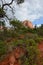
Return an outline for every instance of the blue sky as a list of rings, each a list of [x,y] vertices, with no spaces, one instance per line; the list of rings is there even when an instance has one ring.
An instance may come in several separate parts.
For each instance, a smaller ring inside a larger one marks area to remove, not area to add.
[[[42,17],[38,19],[35,19],[33,22],[33,24],[34,24],[38,25],[43,24],[43,17]]]
[[[15,14],[14,15],[18,20],[24,21],[24,20],[30,20],[33,24],[37,24],[37,25],[43,24],[43,0],[26,0],[24,1],[25,2],[19,5],[17,5],[17,3],[16,2],[13,2],[12,7],[15,8],[14,12],[15,11]],[[9,17],[14,17],[11,15],[11,13],[7,14],[10,15]],[[11,0],[5,0],[6,2],[10,2]],[[9,10],[7,12],[9,12]],[[4,0],[3,0],[4,1]]]

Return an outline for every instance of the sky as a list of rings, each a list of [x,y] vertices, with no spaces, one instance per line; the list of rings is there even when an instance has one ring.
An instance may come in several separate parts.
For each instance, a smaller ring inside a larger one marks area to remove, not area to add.
[[[43,0],[25,0],[25,2],[19,6],[17,4],[16,9],[15,15],[17,19],[22,20],[27,20],[25,19],[29,20],[34,24],[40,24],[38,25],[43,24]]]
[[[26,20],[30,20],[33,24],[37,24],[38,25],[43,24],[43,0],[25,0],[24,3],[23,3],[19,5],[18,5],[14,2],[13,1],[12,7],[16,8],[15,9],[15,13],[14,16],[19,20],[23,21]],[[9,2],[9,0],[6,0],[6,2]],[[10,14],[9,12],[10,16],[14,17]],[[10,1],[11,1],[12,0],[10,0]]]

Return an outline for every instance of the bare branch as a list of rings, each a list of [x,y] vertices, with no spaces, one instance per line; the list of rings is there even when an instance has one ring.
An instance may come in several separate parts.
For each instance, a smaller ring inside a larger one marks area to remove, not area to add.
[[[1,11],[2,9],[2,13],[0,13],[0,18],[4,18],[5,17],[9,20],[10,20],[7,16],[4,10],[5,5],[6,6],[10,7],[12,11],[12,12],[14,16],[14,11],[12,7],[11,6],[13,2],[14,1],[16,1],[18,5],[23,2],[24,2],[24,0],[12,0],[10,1],[12,2],[8,3],[4,0],[5,4],[3,4],[3,0],[1,0],[2,4]],[[4,11],[4,14],[3,12]]]
[[[5,5],[10,6],[13,2],[15,0],[13,0],[9,3],[6,3],[2,5],[2,9],[5,7],[3,6],[7,6]]]
[[[6,14],[5,17],[9,20],[11,20]]]
[[[9,5],[8,5],[11,9],[12,13],[14,14],[13,8]]]

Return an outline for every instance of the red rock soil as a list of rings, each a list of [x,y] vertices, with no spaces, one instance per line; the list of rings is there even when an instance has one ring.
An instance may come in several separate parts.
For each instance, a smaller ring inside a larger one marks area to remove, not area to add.
[[[19,61],[19,57],[23,54],[23,56],[26,52],[23,48],[17,47],[18,48],[14,48],[16,49],[11,53],[1,62],[0,61],[0,65],[21,65],[21,61]]]
[[[25,50],[21,48],[17,47],[14,51],[7,56],[1,63],[0,61],[0,65],[21,65],[21,61],[18,60],[21,54],[25,54]],[[43,60],[43,41],[39,43],[38,48],[40,52],[40,60],[38,64],[39,65],[43,65],[42,62],[43,62],[42,58]]]
[[[40,56],[39,59],[40,57],[39,65],[43,65],[43,41],[42,41],[38,44],[38,48],[40,52]]]

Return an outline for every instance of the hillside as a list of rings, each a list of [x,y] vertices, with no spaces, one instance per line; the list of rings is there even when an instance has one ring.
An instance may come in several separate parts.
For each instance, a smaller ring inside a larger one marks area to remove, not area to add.
[[[4,26],[3,28],[3,32],[1,29],[0,32],[0,65],[43,65],[43,31],[42,33],[43,29],[43,25],[42,25],[39,27],[37,29],[36,25],[35,28],[26,27],[18,20],[12,20],[11,22],[10,20],[10,25],[12,25],[11,29],[10,27],[9,29]],[[41,57],[40,58],[40,56],[41,56]],[[41,59],[41,60],[40,61],[40,59]]]

